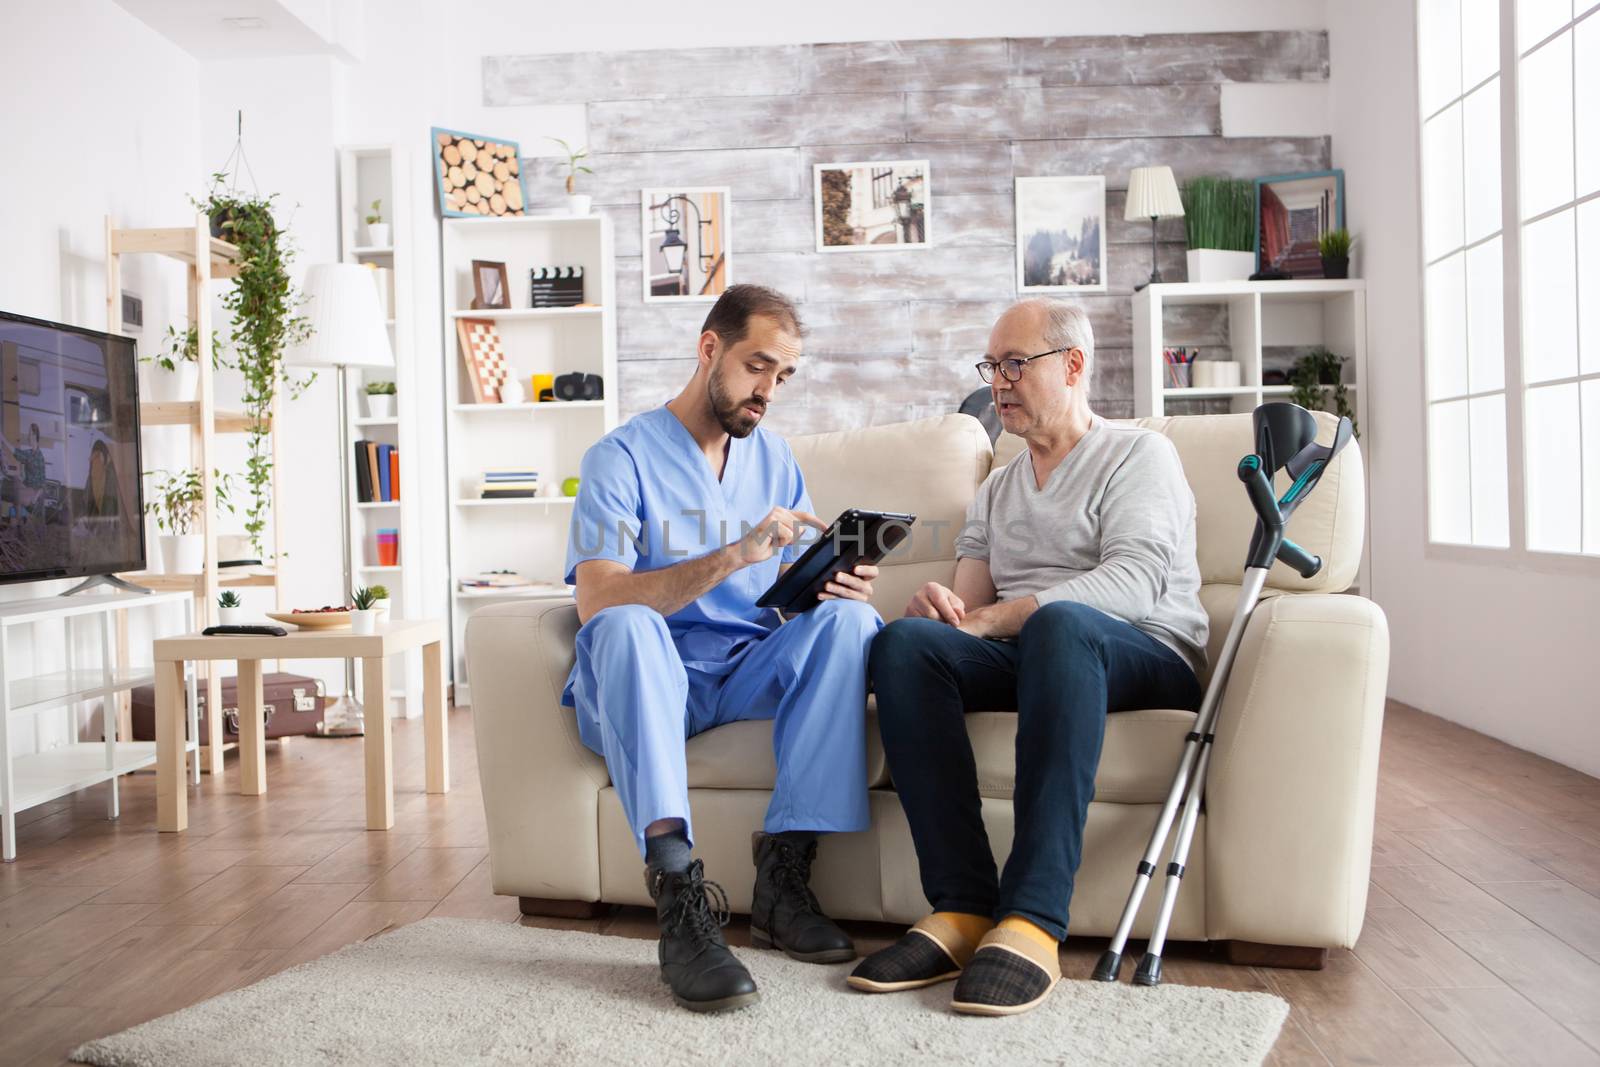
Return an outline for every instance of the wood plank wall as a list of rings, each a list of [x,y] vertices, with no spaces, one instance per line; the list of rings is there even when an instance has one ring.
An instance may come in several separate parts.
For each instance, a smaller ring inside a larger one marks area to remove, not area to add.
[[[1013,177],[1103,174],[1107,181],[1108,292],[1078,298],[1091,314],[1098,345],[1094,407],[1110,417],[1132,414],[1130,292],[1150,271],[1148,224],[1121,219],[1129,169],[1164,162],[1183,180],[1203,173],[1253,177],[1329,167],[1327,137],[1227,138],[1220,131],[1223,82],[1326,81],[1329,69],[1326,33],[1297,32],[917,41],[484,57],[485,105],[584,104],[596,173],[583,186],[615,223],[619,301],[620,402],[624,417],[665,401],[693,374],[692,348],[706,305],[645,305],[640,296],[639,193],[646,185],[728,185],[732,192],[733,280],[769,284],[796,298],[810,330],[803,367],[769,411],[765,425],[788,435],[903,420],[949,411],[980,382],[972,369],[997,314],[1015,297]],[[812,163],[876,159],[929,159],[932,194],[931,248],[920,252],[818,254],[813,246]],[[529,160],[527,187],[533,210],[561,204],[560,161]],[[1158,254],[1165,279],[1185,279],[1182,220],[1161,223]],[[1194,309],[1182,326],[1186,342],[1223,344],[1226,321],[1209,309]]]

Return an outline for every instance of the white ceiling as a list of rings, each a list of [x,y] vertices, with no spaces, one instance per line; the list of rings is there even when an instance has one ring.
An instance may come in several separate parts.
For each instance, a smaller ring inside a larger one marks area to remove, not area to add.
[[[115,0],[121,7],[199,60],[270,58],[279,56],[327,54],[347,59],[361,59],[360,25],[363,0]],[[226,20],[253,20],[255,28],[242,28]]]

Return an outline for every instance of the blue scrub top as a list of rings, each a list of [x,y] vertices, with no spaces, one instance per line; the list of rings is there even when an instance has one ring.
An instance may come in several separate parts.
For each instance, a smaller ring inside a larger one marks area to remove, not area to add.
[[[637,415],[592,445],[584,455],[567,550],[565,581],[575,584],[577,564],[588,560],[611,559],[638,573],[675,565],[735,542],[776,506],[811,512],[813,506],[786,440],[758,426],[747,438],[731,438],[720,483],[698,443],[670,409],[663,406]],[[765,562],[743,568],[665,620],[686,668],[719,675],[733,670],[740,647],[776,628],[782,622],[776,610],[755,607],[755,600],[776,580],[781,562],[792,564],[821,533],[813,529]],[[570,676],[561,702],[573,705]]]

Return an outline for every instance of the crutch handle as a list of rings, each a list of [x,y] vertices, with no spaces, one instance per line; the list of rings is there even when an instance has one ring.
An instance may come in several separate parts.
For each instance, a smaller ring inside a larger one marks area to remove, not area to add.
[[[1310,579],[1318,573],[1323,565],[1319,556],[1307,552],[1291,541],[1285,539],[1278,548],[1277,559],[1281,561],[1299,573],[1302,578]]]

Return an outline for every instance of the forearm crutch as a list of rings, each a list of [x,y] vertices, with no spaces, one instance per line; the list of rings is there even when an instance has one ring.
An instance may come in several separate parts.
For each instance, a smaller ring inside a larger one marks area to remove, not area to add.
[[[1217,717],[1235,656],[1274,560],[1280,560],[1308,579],[1319,572],[1323,561],[1283,537],[1287,520],[1316,485],[1328,465],[1350,440],[1354,429],[1349,418],[1341,418],[1329,447],[1316,445],[1317,423],[1311,413],[1296,405],[1278,402],[1258,406],[1253,415],[1256,451],[1240,459],[1237,469],[1257,516],[1234,615],[1167,796],[1138,869],[1112,941],[1100,958],[1091,977],[1101,981],[1117,981],[1126,944],[1178,810],[1183,812],[1167,873],[1164,893],[1147,949],[1136,970],[1134,984],[1155,987],[1161,979],[1161,955],[1179,892],[1202,801]],[[1275,498],[1271,479],[1282,465],[1294,481],[1281,499]],[[1290,458],[1278,465],[1279,454]]]

